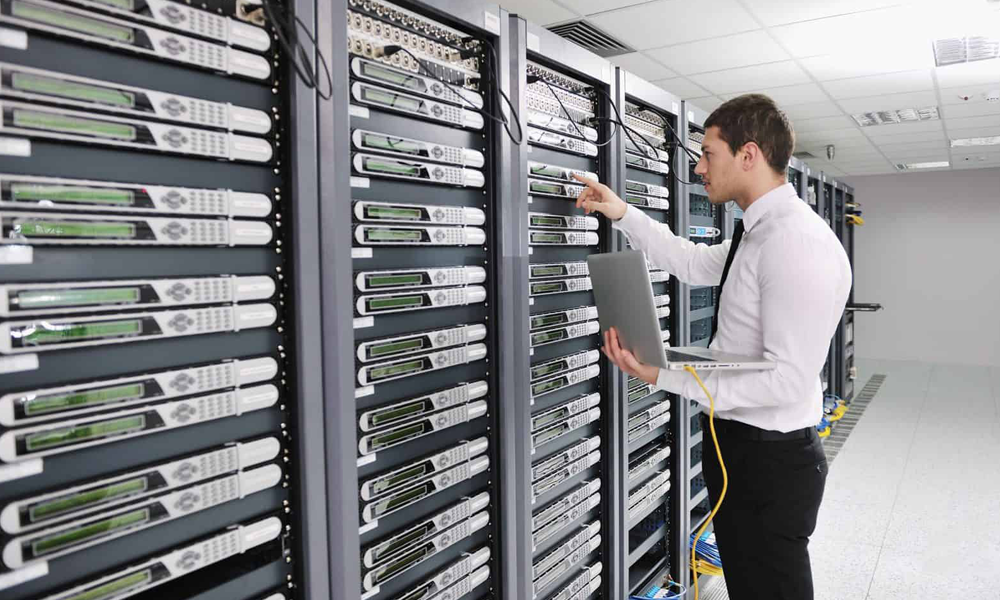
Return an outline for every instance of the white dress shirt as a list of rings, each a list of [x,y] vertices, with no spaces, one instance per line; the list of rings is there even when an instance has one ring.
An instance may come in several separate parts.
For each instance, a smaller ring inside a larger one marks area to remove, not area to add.
[[[852,274],[846,252],[831,228],[797,195],[792,184],[781,185],[759,198],[743,214],[745,233],[735,255],[721,297],[718,330],[710,348],[751,356],[762,356],[778,365],[774,370],[747,371],[737,370],[712,371],[702,379],[714,398],[717,417],[743,422],[763,429],[786,432],[818,424],[822,415],[822,390],[819,376],[828,353],[829,345],[845,307],[851,285]],[[693,285],[719,285],[731,242],[714,245],[696,244],[673,233],[667,225],[655,221],[631,205],[615,227],[626,233],[635,249],[643,250],[652,264]],[[693,399],[707,408],[708,399],[688,372],[660,369],[657,387]]]

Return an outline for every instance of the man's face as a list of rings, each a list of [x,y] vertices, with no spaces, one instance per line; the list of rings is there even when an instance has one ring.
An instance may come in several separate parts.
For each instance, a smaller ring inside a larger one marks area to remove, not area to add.
[[[695,168],[695,173],[702,177],[710,201],[715,204],[724,203],[734,199],[741,183],[743,174],[736,156],[732,153],[727,142],[720,137],[718,126],[712,126],[707,129],[702,146],[702,155]]]

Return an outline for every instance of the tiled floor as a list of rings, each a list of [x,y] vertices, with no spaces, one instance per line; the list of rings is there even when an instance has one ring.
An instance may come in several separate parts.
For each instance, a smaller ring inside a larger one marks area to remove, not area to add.
[[[992,368],[858,359],[860,386],[874,373],[884,373],[888,377],[832,465],[817,529],[810,546],[817,600],[977,599],[1000,600],[1000,368]]]

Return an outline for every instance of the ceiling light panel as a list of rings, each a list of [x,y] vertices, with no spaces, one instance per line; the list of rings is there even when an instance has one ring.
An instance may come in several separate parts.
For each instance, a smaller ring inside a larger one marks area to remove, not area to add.
[[[933,41],[933,47],[936,66],[941,67],[1000,58],[1000,38],[983,36],[968,36],[942,39]]]
[[[1000,136],[990,136],[986,137],[980,137],[968,138],[954,139],[950,142],[952,147],[964,147],[987,146],[1000,145]]]
[[[951,165],[948,161],[931,161],[929,162],[901,163],[896,164],[897,170],[903,171],[928,169],[947,168]]]
[[[902,109],[874,111],[852,114],[853,119],[860,127],[869,127],[894,124],[940,120],[940,115],[937,107],[927,107],[923,108],[906,108]]]

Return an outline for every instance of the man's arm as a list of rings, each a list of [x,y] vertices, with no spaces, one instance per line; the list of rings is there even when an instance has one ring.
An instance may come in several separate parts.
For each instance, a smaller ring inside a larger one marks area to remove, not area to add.
[[[774,406],[788,398],[802,398],[811,393],[828,348],[830,336],[829,325],[843,309],[846,298],[840,279],[829,275],[840,271],[840,265],[831,257],[824,256],[819,262],[812,240],[796,231],[767,241],[762,251],[758,269],[761,291],[761,312],[765,358],[778,364],[776,369],[765,371],[715,371],[702,379],[715,400],[716,410],[724,411],[736,408]],[[656,386],[708,405],[708,400],[695,380],[687,372],[660,370]]]
[[[729,239],[718,245],[696,244],[673,233],[668,225],[654,220],[637,208],[629,206],[621,219],[613,223],[614,227],[624,232],[629,239],[633,248],[644,251],[652,264],[667,271],[682,281],[692,285],[719,285],[731,242]]]

